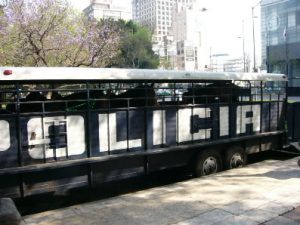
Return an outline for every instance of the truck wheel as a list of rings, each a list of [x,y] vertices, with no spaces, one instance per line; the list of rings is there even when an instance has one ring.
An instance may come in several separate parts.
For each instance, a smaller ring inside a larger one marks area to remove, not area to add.
[[[238,146],[236,146],[228,149],[225,153],[225,162],[224,160],[225,167],[226,169],[230,169],[242,167],[246,165],[247,163],[247,155],[245,151],[242,147]]]
[[[218,151],[212,150],[206,150],[198,154],[195,164],[194,174],[197,178],[198,177],[204,176],[216,173],[222,170],[222,163],[221,156]]]

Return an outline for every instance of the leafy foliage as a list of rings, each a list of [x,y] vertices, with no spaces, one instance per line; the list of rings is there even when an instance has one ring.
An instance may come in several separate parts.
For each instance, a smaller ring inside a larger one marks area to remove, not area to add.
[[[21,66],[55,66],[78,67],[82,66],[89,67],[110,67],[141,68],[157,68],[159,61],[152,51],[151,34],[147,29],[139,26],[131,21],[127,22],[121,20],[115,21],[107,19],[98,21],[90,19],[83,15],[79,14],[68,4],[67,0],[10,0],[9,5],[4,9],[4,13],[0,14],[0,65]]]
[[[121,25],[123,28],[123,36],[121,44],[121,51],[119,63],[119,67],[142,68],[157,68],[159,64],[159,59],[157,55],[155,55],[152,49],[152,36],[149,30],[144,27],[141,27],[131,21],[126,22],[120,21]]]
[[[1,21],[5,24],[0,31],[2,35],[0,36],[1,49],[0,64],[4,65],[27,66],[72,66],[77,67],[81,66],[100,67],[107,66],[111,59],[117,56],[120,40],[120,29],[116,24],[109,20],[99,22],[89,20],[85,17],[76,13],[65,0],[11,0],[9,6],[5,9],[4,16]]]

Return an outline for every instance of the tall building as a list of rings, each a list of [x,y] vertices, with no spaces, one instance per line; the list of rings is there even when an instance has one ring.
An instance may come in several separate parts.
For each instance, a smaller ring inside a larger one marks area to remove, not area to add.
[[[89,5],[85,10],[84,8],[84,12],[88,17],[92,18],[101,19],[105,19],[109,18],[117,20],[119,19],[128,20],[132,19],[132,14],[129,8],[127,7],[118,5],[116,0],[91,0]]]
[[[181,70],[187,70],[191,71],[198,70],[198,51],[197,47],[195,47],[193,43],[185,40],[181,40],[176,42],[177,44],[176,64],[176,69]]]
[[[261,23],[262,31],[261,29],[262,45],[262,63],[265,65],[268,72],[275,72],[287,74],[289,79],[289,87],[300,87],[300,0],[262,0],[261,5]]]
[[[141,25],[146,26],[150,29],[153,34],[153,50],[157,52],[161,56],[167,56],[167,46],[173,41],[173,37],[171,33],[172,21],[173,10],[176,10],[179,5],[191,5],[196,0],[133,0],[132,3],[133,16],[133,20]]]
[[[201,61],[200,53],[202,45],[201,30],[201,12],[204,9],[199,9],[195,4],[188,6],[180,6],[175,10],[173,12],[173,18],[172,29],[171,33],[173,36],[174,40],[177,44],[177,69],[184,70],[196,70],[200,69],[199,60]],[[201,69],[205,68],[202,64]]]

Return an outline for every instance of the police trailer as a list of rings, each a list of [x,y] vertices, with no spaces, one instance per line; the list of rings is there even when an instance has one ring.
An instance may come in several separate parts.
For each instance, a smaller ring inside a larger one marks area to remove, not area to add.
[[[187,166],[195,176],[202,176],[212,174],[222,170],[244,166],[247,161],[247,155],[268,150],[283,148],[287,142],[286,120],[287,110],[286,94],[287,78],[283,74],[193,72],[158,70],[77,68],[7,68],[0,68],[0,196],[20,197],[84,186],[95,186],[100,183],[172,167]]]

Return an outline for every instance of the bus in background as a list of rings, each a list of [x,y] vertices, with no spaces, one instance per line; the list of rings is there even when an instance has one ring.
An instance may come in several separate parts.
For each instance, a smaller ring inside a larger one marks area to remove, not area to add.
[[[188,166],[194,175],[203,176],[215,173],[224,169],[230,169],[243,166],[247,163],[247,155],[263,151],[283,148],[287,143],[286,119],[287,115],[286,89],[287,77],[281,74],[192,72],[180,71],[121,69],[75,68],[13,68],[0,68],[0,197],[10,196],[14,198],[84,186],[92,186],[109,181],[173,167]]]

